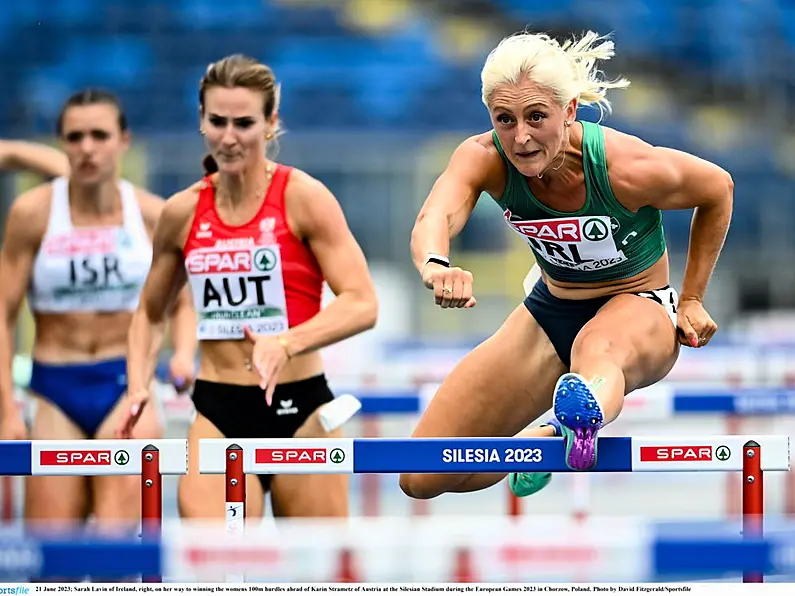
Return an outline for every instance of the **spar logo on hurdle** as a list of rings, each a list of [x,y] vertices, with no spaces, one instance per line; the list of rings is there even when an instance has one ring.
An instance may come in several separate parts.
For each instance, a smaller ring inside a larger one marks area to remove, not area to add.
[[[40,452],[40,465],[45,466],[79,466],[83,465],[98,466],[110,466],[111,462],[112,450],[46,450]],[[114,457],[114,461],[118,464],[126,464],[129,460],[129,455],[122,451],[118,451]]]
[[[142,473],[141,451],[149,444],[155,445],[160,452],[158,465],[162,473],[171,474],[181,474],[186,467],[187,451],[186,442],[182,440],[163,439],[154,441],[132,440],[68,440],[36,441],[31,444],[31,470],[34,475],[83,475],[94,476],[117,475],[137,475]]]
[[[676,437],[657,438],[632,437],[632,471],[650,470],[677,471],[743,470],[743,444],[752,438],[736,435],[728,435],[698,438]],[[786,464],[785,469],[788,469],[789,455],[789,444],[788,437],[765,437],[765,458],[770,462],[779,460]]]
[[[640,448],[640,461],[645,462],[659,462],[670,461],[679,462],[696,461],[700,462],[717,460],[720,461],[727,461],[731,456],[731,450],[725,445],[718,446],[714,451],[712,446],[703,445],[701,446],[668,446],[656,447],[648,446]]]
[[[277,464],[281,463],[288,464],[323,464],[327,462],[327,450],[322,448],[316,449],[311,448],[297,449],[288,449],[263,448],[255,450],[255,463],[260,464]]]
[[[353,473],[353,439],[330,439],[240,439],[234,442],[238,449],[242,449],[244,474],[313,474],[317,473],[342,474]],[[227,465],[227,449],[230,445],[229,439],[200,439],[199,444],[199,469],[202,474],[225,474]]]
[[[329,450],[326,448],[311,448],[295,449],[273,448],[259,448],[255,450],[255,464],[323,464],[330,463],[339,464],[345,461],[345,453],[343,449],[337,448]]]

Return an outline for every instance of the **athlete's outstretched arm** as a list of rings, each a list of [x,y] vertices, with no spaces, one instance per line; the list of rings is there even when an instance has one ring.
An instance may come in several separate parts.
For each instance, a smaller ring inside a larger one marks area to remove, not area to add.
[[[702,306],[709,282],[722,249],[730,224],[733,208],[733,181],[729,173],[712,163],[689,154],[671,149],[647,146],[636,153],[619,168],[625,173],[614,187],[617,193],[632,197],[630,207],[634,209],[647,205],[663,210],[694,209],[690,233],[690,241],[685,271],[680,294],[678,318],[681,343],[692,347],[705,346],[717,330],[717,326]]]
[[[15,402],[13,375],[13,361],[15,349],[13,338],[20,307],[29,285],[34,259],[44,233],[45,221],[41,207],[45,196],[42,186],[22,195],[14,201],[8,213],[0,258],[0,277],[4,281],[0,286],[0,418],[3,440],[23,440],[26,434],[24,422]]]
[[[22,141],[0,140],[0,169],[21,169],[33,171],[47,177],[69,176],[70,168],[66,155],[57,149],[38,143]]]
[[[453,154],[446,169],[436,181],[419,213],[412,231],[410,244],[413,261],[427,288],[434,290],[436,304],[446,307],[470,307],[475,305],[472,283],[472,274],[455,267],[451,268],[433,262],[425,264],[430,255],[438,255],[449,259],[450,240],[460,233],[467,222],[482,192],[493,187],[500,171],[499,157],[475,138],[470,138],[462,143]]]
[[[288,358],[316,350],[345,339],[373,327],[376,323],[378,307],[376,294],[364,254],[349,228],[340,205],[330,191],[320,182],[301,172],[294,172],[286,190],[287,214],[295,219],[296,233],[307,242],[320,266],[324,277],[336,297],[331,303],[308,321],[294,327],[278,338],[247,333],[248,339],[256,344],[251,358],[261,378],[261,385],[266,391],[266,401],[270,403],[279,371]]]
[[[186,280],[182,258],[182,250],[178,243],[178,239],[189,215],[189,210],[192,191],[185,191],[174,196],[167,203],[160,216],[154,233],[152,263],[139,302],[139,306],[133,316],[128,337],[127,369],[128,391],[126,399],[129,403],[117,429],[117,438],[128,438],[137,419],[149,398],[149,390],[161,345],[166,321]]]

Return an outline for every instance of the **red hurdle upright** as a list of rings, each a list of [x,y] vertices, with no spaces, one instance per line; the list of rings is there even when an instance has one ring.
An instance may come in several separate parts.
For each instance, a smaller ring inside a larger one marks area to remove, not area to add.
[[[159,449],[153,445],[149,444],[142,449],[141,488],[142,538],[147,539],[159,540],[162,536],[162,477],[160,471],[160,456]],[[144,576],[141,581],[149,583],[162,582],[162,576]]]
[[[245,477],[243,461],[243,448],[235,443],[227,447],[226,454],[225,482],[226,508],[226,526],[228,532],[235,532],[242,529],[244,525],[246,492]]]
[[[750,440],[743,447],[743,540],[748,541],[755,541],[763,538],[764,530],[763,520],[764,508],[763,474],[761,467],[761,447],[756,441]],[[745,571],[743,575],[743,583],[763,583],[763,573],[759,571]]]

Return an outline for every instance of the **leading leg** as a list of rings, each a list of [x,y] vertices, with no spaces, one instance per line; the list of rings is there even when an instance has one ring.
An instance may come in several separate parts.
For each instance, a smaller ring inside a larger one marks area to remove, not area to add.
[[[597,436],[600,429],[618,416],[623,406],[624,396],[634,390],[654,383],[664,378],[675,364],[679,351],[676,328],[664,306],[648,298],[632,294],[623,294],[614,297],[602,307],[592,320],[585,325],[576,338],[571,353],[571,372],[562,376],[556,385],[555,398],[555,414],[560,423],[566,445],[567,463],[572,469],[585,470],[592,468],[596,464]]]

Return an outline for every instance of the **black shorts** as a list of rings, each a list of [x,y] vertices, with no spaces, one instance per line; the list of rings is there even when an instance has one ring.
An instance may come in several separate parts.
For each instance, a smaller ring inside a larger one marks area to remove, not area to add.
[[[579,332],[613,296],[609,296],[582,300],[568,300],[558,298],[552,295],[543,280],[539,279],[531,292],[524,300],[524,304],[553,344],[558,356],[566,367],[571,367],[571,349]],[[676,327],[676,309],[678,298],[676,290],[669,285],[656,290],[634,293],[636,295],[650,299],[662,305]]]
[[[192,398],[196,411],[210,421],[225,437],[236,439],[269,438],[291,438],[313,411],[322,405],[333,400],[334,396],[329,387],[324,374],[306,379],[277,385],[271,407],[266,404],[264,391],[259,386],[237,385],[197,380],[192,393]],[[270,489],[271,475],[257,475],[265,492]]]

